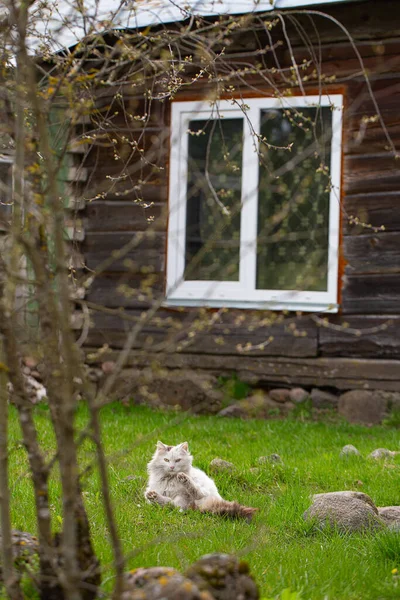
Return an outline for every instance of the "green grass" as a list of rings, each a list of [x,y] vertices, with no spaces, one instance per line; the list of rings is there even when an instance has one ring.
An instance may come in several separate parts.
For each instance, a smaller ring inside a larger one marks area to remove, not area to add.
[[[276,598],[287,588],[300,594],[301,600],[384,600],[400,598],[399,577],[391,571],[400,567],[400,534],[342,535],[337,532],[316,532],[303,522],[302,514],[309,505],[311,493],[357,489],[369,494],[378,506],[400,504],[400,458],[385,462],[368,461],[365,457],[373,448],[384,447],[400,450],[399,430],[381,427],[370,428],[340,423],[302,422],[294,420],[246,421],[208,417],[187,417],[170,413],[154,412],[142,407],[130,407],[114,404],[104,408],[101,415],[104,440],[109,461],[110,487],[121,539],[128,558],[128,567],[166,565],[183,570],[203,554],[218,551],[236,553],[247,560],[265,598]],[[143,493],[146,483],[146,465],[152,454],[157,438],[171,445],[188,440],[195,464],[207,472],[210,461],[217,456],[236,464],[235,473],[214,475],[220,494],[229,499],[260,508],[253,523],[235,522],[194,512],[180,513],[175,509],[149,505],[144,502]],[[13,527],[35,533],[34,503],[25,450],[21,443],[15,410],[10,407],[10,469]],[[109,589],[112,583],[111,552],[101,498],[98,474],[95,468],[87,471],[83,478],[83,487],[96,550],[104,569],[104,589]],[[54,443],[46,407],[36,408],[41,439],[50,457]],[[51,508],[56,526],[61,524],[60,487],[54,480],[51,487]],[[82,468],[93,466],[95,458],[93,445],[87,440],[80,450]],[[285,465],[258,465],[257,458],[275,452],[281,455]],[[339,459],[341,446],[353,443],[364,456]],[[87,421],[87,409],[81,405],[77,417],[77,426],[82,429]],[[258,472],[250,472],[251,467],[259,467]]]

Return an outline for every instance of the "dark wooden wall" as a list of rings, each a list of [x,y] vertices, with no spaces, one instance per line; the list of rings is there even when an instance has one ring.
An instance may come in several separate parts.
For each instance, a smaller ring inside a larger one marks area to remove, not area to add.
[[[244,372],[266,382],[332,386],[344,389],[358,387],[399,389],[400,339],[400,161],[391,144],[400,149],[400,7],[396,0],[370,0],[318,7],[334,19],[313,15],[319,33],[323,80],[327,89],[343,90],[346,101],[343,157],[341,311],[326,321],[322,315],[271,315],[262,311],[241,311],[169,310],[162,308],[143,327],[134,344],[130,364],[148,364],[156,354],[162,364],[173,367],[189,366],[222,372]],[[150,161],[136,159],[128,166],[126,179],[116,181],[106,197],[88,201],[84,214],[85,234],[82,250],[87,267],[93,271],[102,266],[102,272],[95,278],[86,295],[93,325],[85,341],[89,350],[107,344],[111,350],[121,348],[128,330],[142,318],[145,310],[161,297],[164,288],[167,215],[168,137],[169,103],[154,103],[145,133],[140,122],[127,119],[126,113],[146,114],[147,104],[128,88],[124,91],[125,111],[106,94],[99,101],[99,109],[107,112],[109,136],[122,140],[119,149],[122,159],[114,160],[112,144],[104,143],[90,152],[85,163],[89,173],[85,195],[90,199],[110,188],[110,177],[119,177],[122,160],[129,161],[129,147],[121,136],[139,141]],[[297,30],[290,34],[296,60],[309,59],[310,54]],[[310,39],[319,44],[308,17],[304,17],[303,24]],[[278,51],[282,64],[290,65],[290,51],[283,45]],[[126,244],[134,245],[123,257],[108,258]],[[191,93],[199,94],[203,84],[191,87]],[[385,126],[377,117],[377,104]],[[309,89],[315,89],[315,82],[310,78]],[[344,24],[345,30],[335,23],[335,19]],[[356,220],[369,226],[357,225]]]

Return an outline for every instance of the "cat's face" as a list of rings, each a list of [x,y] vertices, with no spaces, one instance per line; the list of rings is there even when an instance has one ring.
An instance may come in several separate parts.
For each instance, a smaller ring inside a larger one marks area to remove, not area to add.
[[[157,447],[153,462],[156,462],[157,467],[168,473],[174,473],[185,472],[190,469],[192,462],[192,457],[189,452],[187,441],[176,446],[169,446],[157,441]]]

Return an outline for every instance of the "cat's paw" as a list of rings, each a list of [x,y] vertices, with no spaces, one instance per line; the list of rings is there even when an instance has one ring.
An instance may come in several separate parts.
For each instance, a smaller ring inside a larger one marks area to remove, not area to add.
[[[159,496],[157,492],[152,490],[150,490],[145,493],[145,496],[148,501],[152,503],[157,503],[158,499],[158,495]]]
[[[179,474],[178,472],[177,479],[178,481],[183,484],[188,484],[190,481],[189,477],[186,474],[182,472],[180,472]]]

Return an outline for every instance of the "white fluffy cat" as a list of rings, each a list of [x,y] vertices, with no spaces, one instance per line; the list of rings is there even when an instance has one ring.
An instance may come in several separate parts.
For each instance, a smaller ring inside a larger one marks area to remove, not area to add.
[[[230,502],[222,499],[213,480],[201,470],[192,466],[193,458],[189,451],[187,441],[176,446],[168,446],[159,441],[156,446],[156,451],[148,465],[149,480],[145,493],[145,497],[148,502],[158,504],[162,506],[171,503],[182,510],[187,509],[197,509],[203,512],[210,512],[235,518],[240,517],[250,521],[257,509],[243,506],[235,502]]]

